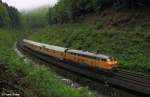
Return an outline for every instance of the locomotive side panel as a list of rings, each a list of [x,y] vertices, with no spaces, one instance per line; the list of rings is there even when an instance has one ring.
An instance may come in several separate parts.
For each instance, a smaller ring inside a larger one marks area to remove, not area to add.
[[[98,61],[97,67],[98,66],[99,68],[106,69],[111,69],[112,68],[111,63],[110,65],[107,61],[103,60],[102,60]]]
[[[86,64],[91,67],[98,67],[97,64],[98,63],[97,60],[88,58],[81,56],[72,54],[68,52],[67,51],[65,58],[67,60],[68,60],[78,63]]]
[[[86,52],[81,51],[77,50],[68,50],[68,51],[65,58],[68,60],[73,61],[77,63],[80,63],[85,64],[91,67],[93,67],[99,69],[108,70],[112,70],[115,66],[116,68],[116,65],[117,63],[110,59],[111,57],[101,54],[97,54]]]

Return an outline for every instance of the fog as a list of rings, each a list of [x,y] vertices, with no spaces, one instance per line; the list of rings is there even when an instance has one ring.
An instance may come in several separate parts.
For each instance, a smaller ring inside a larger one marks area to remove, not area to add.
[[[58,0],[2,0],[2,1],[7,3],[7,4],[15,7],[19,10],[21,11],[22,10],[28,10],[33,9],[37,7],[44,6],[42,5],[47,5],[52,6],[56,4]]]

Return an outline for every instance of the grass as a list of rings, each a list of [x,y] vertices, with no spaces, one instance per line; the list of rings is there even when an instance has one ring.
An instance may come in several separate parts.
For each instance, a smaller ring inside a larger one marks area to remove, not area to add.
[[[72,48],[77,49],[81,49],[87,51],[94,52],[98,51],[101,53],[107,54],[116,57],[119,62],[119,68],[126,69],[134,71],[142,72],[150,74],[150,59],[149,61],[150,53],[150,43],[150,28],[148,27],[143,27],[139,24],[140,25],[135,24],[129,25],[126,29],[114,27],[107,28],[109,27],[104,26],[104,28],[102,22],[94,23],[92,23],[91,20],[90,20],[79,23],[72,24],[56,25],[55,25],[37,30],[34,34],[29,37],[29,39],[30,39],[44,43],[55,45]]]
[[[24,91],[26,97],[66,97],[78,97],[82,96],[87,97],[94,97],[95,94],[94,93],[90,95],[89,96],[87,92],[85,93],[81,91],[84,91],[84,88],[81,90],[71,88],[67,86],[58,80],[54,78],[54,73],[47,67],[46,66],[37,64],[32,61],[29,60],[25,62],[23,58],[18,57],[14,51],[13,52],[13,47],[16,40],[18,40],[19,37],[24,36],[24,35],[19,32],[21,31],[12,30],[8,30],[0,29],[0,63],[6,64],[8,69],[8,71],[12,77],[18,81],[19,85],[17,85],[18,88]]]

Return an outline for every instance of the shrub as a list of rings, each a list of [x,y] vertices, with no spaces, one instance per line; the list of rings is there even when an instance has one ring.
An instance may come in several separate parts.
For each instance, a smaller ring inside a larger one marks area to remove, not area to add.
[[[97,21],[96,24],[96,29],[99,29],[103,27],[104,26],[104,22],[100,21]]]

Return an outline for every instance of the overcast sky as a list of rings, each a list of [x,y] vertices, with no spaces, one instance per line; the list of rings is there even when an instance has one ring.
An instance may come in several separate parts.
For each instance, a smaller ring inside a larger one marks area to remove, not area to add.
[[[19,10],[27,10],[31,9],[44,5],[51,5],[52,6],[56,4],[57,0],[2,0],[2,1],[7,3],[7,4],[15,7]]]

